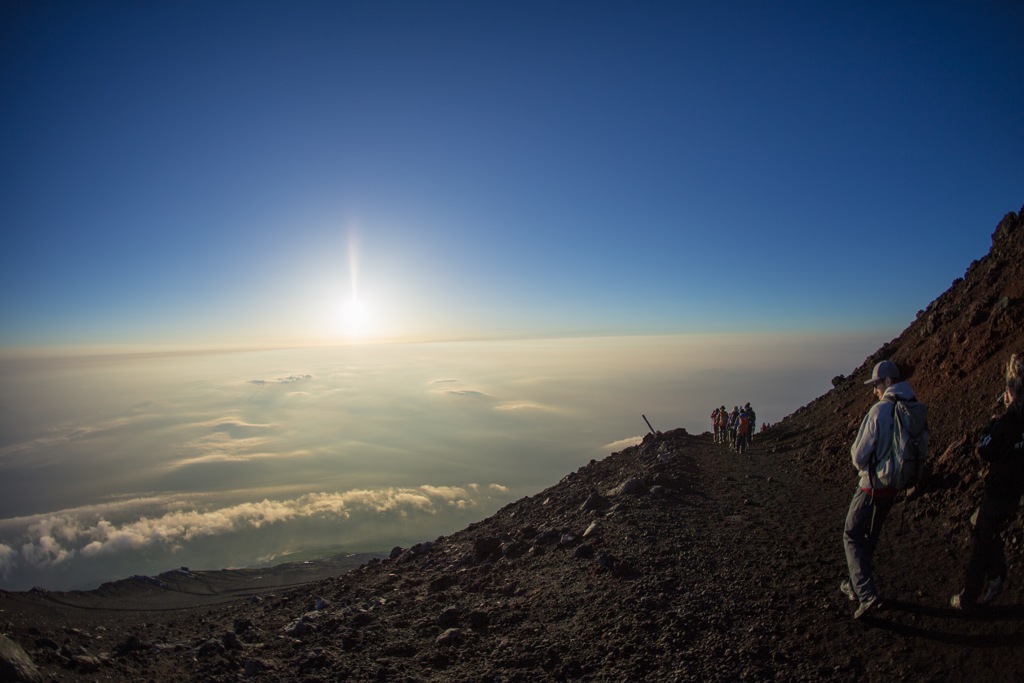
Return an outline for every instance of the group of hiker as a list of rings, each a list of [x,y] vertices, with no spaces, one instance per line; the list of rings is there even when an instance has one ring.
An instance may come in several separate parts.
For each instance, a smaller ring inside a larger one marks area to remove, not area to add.
[[[744,454],[756,429],[756,415],[749,402],[742,407],[735,406],[730,413],[724,405],[719,408],[715,408],[711,415],[715,443],[727,444],[738,453]]]
[[[919,481],[928,439],[927,406],[919,402],[911,386],[901,378],[898,365],[885,359],[875,365],[868,381],[877,400],[863,419],[850,451],[853,464],[859,474],[858,485],[848,510],[842,538],[850,577],[841,581],[840,590],[853,602],[858,602],[853,618],[859,619],[883,606],[873,579],[873,557],[883,525],[901,490],[912,489]],[[998,412],[983,430],[976,452],[989,466],[981,501],[973,521],[970,555],[964,568],[963,589],[949,600],[954,609],[967,610],[990,603],[1004,588],[1007,570],[1002,534],[1016,517],[1024,490],[1024,354],[1013,354],[1008,364]]]

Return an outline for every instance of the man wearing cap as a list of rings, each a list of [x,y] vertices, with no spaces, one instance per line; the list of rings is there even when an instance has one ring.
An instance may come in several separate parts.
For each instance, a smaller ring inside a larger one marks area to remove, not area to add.
[[[859,474],[859,482],[848,511],[843,536],[845,553],[849,570],[849,578],[842,581],[840,589],[850,600],[860,602],[853,618],[858,619],[880,607],[881,603],[873,579],[873,555],[883,524],[896,498],[897,489],[879,486],[873,475],[874,465],[891,446],[893,434],[894,400],[915,400],[916,396],[909,384],[900,380],[899,368],[892,361],[884,360],[874,366],[871,378],[865,384],[872,385],[877,402],[871,407],[862,422],[855,440],[851,447],[851,459]]]

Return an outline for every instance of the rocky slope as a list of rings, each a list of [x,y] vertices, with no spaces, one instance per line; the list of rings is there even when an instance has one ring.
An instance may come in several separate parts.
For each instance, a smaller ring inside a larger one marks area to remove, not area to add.
[[[875,363],[888,357],[909,373],[910,381],[920,399],[929,403],[931,473],[924,498],[913,506],[913,519],[942,517],[957,541],[965,537],[967,520],[978,502],[981,490],[981,464],[972,451],[979,432],[996,410],[1002,390],[1005,365],[1011,354],[1024,350],[1024,207],[1020,213],[1008,213],[993,232],[991,249],[984,258],[974,261],[946,292],[930,303],[898,337],[882,347],[848,375],[833,378],[834,389],[781,421],[770,435],[773,451],[787,453],[809,471],[829,481],[847,481],[846,454],[863,415],[874,399],[863,384]],[[1018,549],[1024,540],[1018,530],[1010,536]]]
[[[995,606],[969,615],[947,609],[966,551],[965,518],[978,499],[978,468],[969,447],[1000,389],[1000,367],[1012,349],[1024,350],[1024,220],[1010,213],[993,235],[993,248],[901,334],[824,395],[760,436],[745,458],[681,429],[647,437],[642,444],[591,463],[536,496],[524,498],[456,534],[395,552],[342,575],[210,604],[182,603],[172,586],[144,582],[123,596],[0,592],[0,652],[7,652],[1,680],[222,681],[522,681],[555,680],[619,681],[1024,680],[1024,568],[1021,561],[1021,521],[1010,532],[1011,585]],[[878,581],[890,607],[861,623],[851,620],[852,607],[836,588],[845,568],[839,537],[854,478],[845,452],[871,397],[862,384],[874,362],[886,356],[915,371],[910,381],[932,408],[934,473],[924,495],[894,510],[876,558]]]

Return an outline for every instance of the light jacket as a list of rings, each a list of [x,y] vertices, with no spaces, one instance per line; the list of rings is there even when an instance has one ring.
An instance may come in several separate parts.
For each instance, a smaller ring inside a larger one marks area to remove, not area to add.
[[[863,419],[856,438],[851,447],[851,461],[860,474],[859,485],[861,489],[878,491],[877,482],[873,485],[870,473],[872,458],[877,463],[879,454],[886,453],[892,444],[894,407],[892,401],[886,399],[911,400],[917,397],[907,382],[899,382],[886,389],[881,400],[873,405]]]

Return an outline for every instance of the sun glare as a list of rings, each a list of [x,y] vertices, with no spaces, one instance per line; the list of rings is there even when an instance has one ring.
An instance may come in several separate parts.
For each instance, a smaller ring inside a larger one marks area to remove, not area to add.
[[[345,303],[342,309],[342,321],[345,331],[349,336],[358,337],[365,336],[368,332],[370,315],[367,308],[362,301],[354,297]]]

